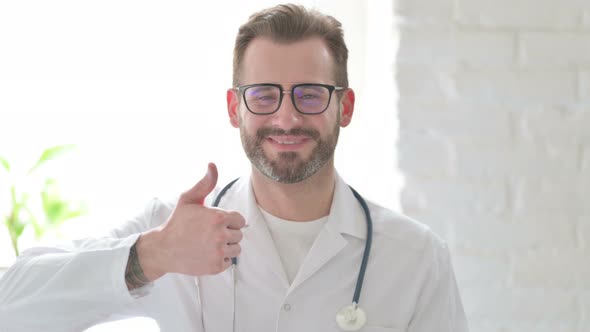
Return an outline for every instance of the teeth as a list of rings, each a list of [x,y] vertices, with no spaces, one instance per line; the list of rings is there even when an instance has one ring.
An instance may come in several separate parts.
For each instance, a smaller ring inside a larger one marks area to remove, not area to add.
[[[293,145],[300,144],[305,141],[305,138],[301,138],[281,137],[268,137],[268,139],[270,139],[274,141],[275,143],[283,145]]]

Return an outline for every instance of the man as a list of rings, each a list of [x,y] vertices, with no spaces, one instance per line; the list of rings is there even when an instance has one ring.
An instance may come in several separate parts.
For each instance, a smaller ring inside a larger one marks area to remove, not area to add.
[[[146,316],[156,319],[161,331],[327,331],[354,330],[364,331],[459,332],[467,330],[464,314],[446,245],[425,226],[357,197],[339,176],[334,167],[334,152],[340,129],[352,121],[355,97],[347,82],[347,52],[340,23],[331,17],[293,5],[282,5],[255,14],[240,29],[235,43],[233,88],[227,91],[229,123],[240,130],[243,147],[252,165],[251,173],[218,193],[210,195],[217,184],[217,167],[211,163],[204,178],[172,204],[154,199],[141,215],[111,233],[110,237],[78,241],[68,248],[34,249],[24,254],[5,275],[0,286],[0,331],[79,331],[99,322],[123,317]],[[210,207],[215,197],[220,208]],[[372,238],[370,252],[365,244]]]

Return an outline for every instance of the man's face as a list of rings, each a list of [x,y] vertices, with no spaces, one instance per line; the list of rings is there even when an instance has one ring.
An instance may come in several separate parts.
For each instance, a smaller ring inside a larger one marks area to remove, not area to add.
[[[290,94],[285,94],[278,112],[266,115],[257,115],[249,112],[243,100],[236,90],[228,90],[228,109],[231,123],[239,128],[243,147],[252,164],[263,174],[273,180],[283,183],[294,183],[302,181],[314,174],[328,163],[332,163],[334,151],[337,143],[340,126],[345,126],[349,123],[354,101],[354,96],[351,90],[345,94],[344,106],[334,91],[327,110],[323,113],[311,115],[299,113],[292,103]],[[266,38],[257,38],[251,42],[244,54],[241,71],[241,84],[278,83],[286,90],[290,91],[292,85],[298,83],[318,83],[334,85],[333,74],[333,61],[323,41],[317,37],[287,44],[274,42]],[[344,109],[343,116],[339,114]]]

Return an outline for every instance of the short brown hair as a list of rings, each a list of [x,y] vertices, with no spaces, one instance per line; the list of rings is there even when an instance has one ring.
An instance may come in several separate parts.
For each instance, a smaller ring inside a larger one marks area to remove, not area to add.
[[[270,37],[273,41],[287,43],[299,41],[310,37],[317,36],[323,39],[327,46],[334,61],[334,79],[337,86],[348,87],[347,64],[348,50],[344,41],[342,26],[340,22],[333,17],[326,15],[314,10],[308,10],[303,6],[291,4],[283,4],[260,11],[251,15],[248,21],[240,27],[235,42],[233,64],[233,86],[238,86],[240,82],[240,72],[242,60],[249,43],[257,37]]]

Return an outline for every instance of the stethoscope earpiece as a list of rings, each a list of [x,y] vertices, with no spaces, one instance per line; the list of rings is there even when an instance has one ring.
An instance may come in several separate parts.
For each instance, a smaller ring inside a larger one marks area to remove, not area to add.
[[[339,327],[344,331],[357,331],[361,329],[366,323],[367,319],[366,313],[355,303],[344,307],[337,312],[336,317],[336,321]]]

